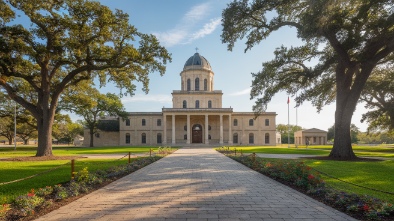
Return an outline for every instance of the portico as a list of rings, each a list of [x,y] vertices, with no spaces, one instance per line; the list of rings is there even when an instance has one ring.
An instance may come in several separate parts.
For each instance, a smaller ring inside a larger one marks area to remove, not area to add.
[[[202,109],[165,108],[162,109],[163,117],[163,144],[217,144],[232,144],[231,115],[233,111],[232,108]]]

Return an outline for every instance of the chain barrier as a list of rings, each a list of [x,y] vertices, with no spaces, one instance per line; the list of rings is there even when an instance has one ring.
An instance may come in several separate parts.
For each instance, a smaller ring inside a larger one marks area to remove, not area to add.
[[[36,177],[50,172],[58,169],[65,166],[65,165],[72,164],[69,162],[64,164],[63,164],[59,166],[46,171],[44,171],[40,173],[35,174],[27,177],[11,181],[0,183],[0,187],[2,185],[5,185],[18,182],[33,178],[34,177]]]
[[[363,186],[349,182],[338,178],[323,172],[315,169],[313,167],[312,170],[316,171],[323,175],[336,180],[352,185],[362,188],[374,191],[383,193],[391,195],[394,195],[394,192],[392,192],[384,191],[368,187]]]

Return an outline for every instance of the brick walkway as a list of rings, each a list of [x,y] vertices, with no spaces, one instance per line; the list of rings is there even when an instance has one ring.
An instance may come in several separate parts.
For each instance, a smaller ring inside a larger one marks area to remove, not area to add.
[[[350,217],[289,188],[258,173],[218,153],[210,148],[183,148],[171,155],[82,198],[42,217],[37,220],[137,220],[300,220],[355,220]]]

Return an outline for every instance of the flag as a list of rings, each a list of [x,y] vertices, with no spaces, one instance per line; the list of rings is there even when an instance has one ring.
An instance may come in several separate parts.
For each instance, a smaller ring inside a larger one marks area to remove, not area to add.
[[[287,104],[291,103],[290,102],[290,100],[288,96]]]

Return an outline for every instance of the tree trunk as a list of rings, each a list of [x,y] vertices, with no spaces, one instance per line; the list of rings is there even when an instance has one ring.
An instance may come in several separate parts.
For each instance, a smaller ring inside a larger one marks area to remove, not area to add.
[[[90,133],[90,143],[89,147],[94,147],[93,138],[94,140],[94,129],[92,128],[89,129]]]
[[[36,156],[51,156],[53,155],[52,150],[52,128],[54,120],[54,113],[50,113],[49,114],[50,110],[46,110],[47,114],[45,114],[39,119],[37,119],[38,131],[38,146]]]

